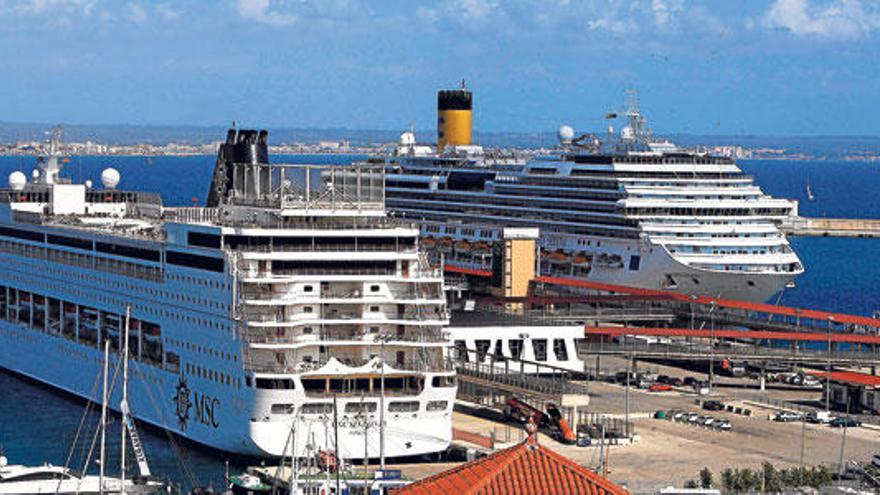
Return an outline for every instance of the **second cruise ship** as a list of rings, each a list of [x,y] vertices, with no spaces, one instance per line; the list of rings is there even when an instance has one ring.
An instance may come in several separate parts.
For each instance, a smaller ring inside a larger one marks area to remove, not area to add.
[[[779,222],[798,211],[796,202],[769,196],[729,158],[686,149],[652,136],[632,94],[624,112],[607,114],[605,119],[626,121],[618,133],[609,125],[608,136],[576,135],[568,125],[559,128],[560,148],[552,155],[523,160],[486,150],[471,143],[472,92],[463,88],[438,93],[438,140],[436,146],[418,144],[412,131],[403,133],[398,147],[387,156],[371,160],[385,163],[388,170],[387,207],[411,220],[420,220],[423,243],[433,249],[434,261],[469,269],[488,269],[492,263],[491,246],[505,226],[540,227],[541,274],[651,289],[752,301],[768,301],[803,272],[802,264],[779,227]]]

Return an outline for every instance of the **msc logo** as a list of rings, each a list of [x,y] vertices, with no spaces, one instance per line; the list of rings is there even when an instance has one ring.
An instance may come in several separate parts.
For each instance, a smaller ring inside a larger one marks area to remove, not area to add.
[[[178,384],[176,388],[176,395],[172,399],[175,403],[177,417],[179,426],[182,430],[186,430],[187,426],[191,419],[195,422],[210,426],[216,429],[219,425],[218,415],[220,406],[220,400],[216,398],[190,390],[184,377],[180,376]],[[192,410],[193,415],[190,414]]]

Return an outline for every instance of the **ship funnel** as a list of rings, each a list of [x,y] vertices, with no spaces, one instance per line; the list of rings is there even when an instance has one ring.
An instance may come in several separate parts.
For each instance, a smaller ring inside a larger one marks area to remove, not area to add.
[[[230,129],[227,133],[226,140],[219,148],[211,185],[206,203],[207,207],[215,207],[227,200],[233,194],[239,197],[248,196],[257,196],[269,193],[270,180],[268,168],[258,166],[262,164],[268,164],[268,132],[264,130],[244,130]]]
[[[472,93],[465,88],[463,81],[461,88],[456,90],[442,90],[438,92],[438,137],[437,144],[439,150],[447,146],[468,145],[472,144]]]

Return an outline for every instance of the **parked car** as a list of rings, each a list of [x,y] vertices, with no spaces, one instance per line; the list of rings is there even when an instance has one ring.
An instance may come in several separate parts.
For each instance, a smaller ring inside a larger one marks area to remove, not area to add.
[[[677,421],[681,421],[685,419],[688,414],[688,413],[684,411],[678,410],[673,416],[673,420]]]
[[[733,428],[729,420],[725,419],[719,419],[714,422],[712,426],[717,429],[724,431],[729,431]]]
[[[853,418],[849,417],[840,417],[832,419],[828,424],[833,427],[857,427],[861,426],[861,422]]]
[[[713,424],[715,420],[713,417],[707,416],[702,416],[700,421],[699,424],[706,427],[711,427]]]
[[[672,390],[672,386],[664,383],[654,383],[648,387],[648,392],[666,392]]]
[[[704,401],[702,406],[704,410],[715,411],[721,411],[725,409],[725,405],[722,402],[715,400]]]
[[[699,382],[697,378],[690,376],[684,378],[683,383],[684,386],[691,386],[689,387],[695,386],[693,385]]]
[[[686,416],[686,420],[690,423],[696,423],[699,419],[700,415],[698,413],[692,412]]]
[[[774,421],[784,422],[799,421],[804,417],[797,413],[789,411],[781,411],[774,416]]]
[[[821,424],[826,424],[831,422],[834,418],[829,412],[825,411],[810,411],[805,416],[805,420],[810,423]]]

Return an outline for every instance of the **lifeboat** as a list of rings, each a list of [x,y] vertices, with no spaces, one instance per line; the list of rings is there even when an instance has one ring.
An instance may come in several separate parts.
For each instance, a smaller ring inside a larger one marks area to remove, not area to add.
[[[448,238],[442,238],[437,241],[436,246],[437,250],[443,253],[447,253],[447,254],[452,252],[453,244],[452,240]]]
[[[572,264],[579,267],[587,267],[591,266],[592,256],[581,253],[582,254],[575,255],[572,259]]]
[[[548,259],[549,263],[560,264],[565,264],[570,262],[571,258],[565,252],[558,250],[549,254]]]

